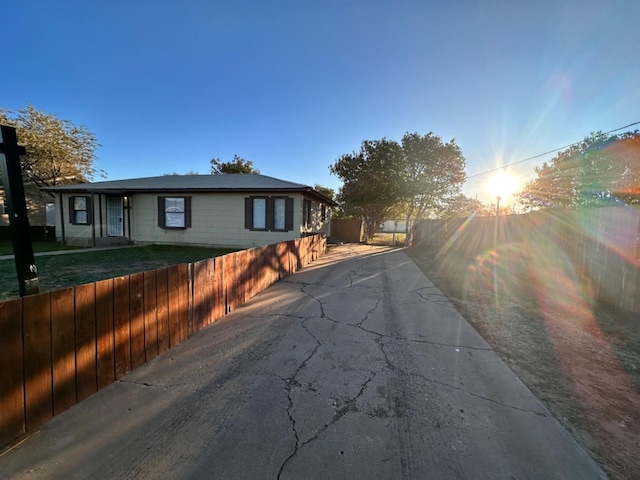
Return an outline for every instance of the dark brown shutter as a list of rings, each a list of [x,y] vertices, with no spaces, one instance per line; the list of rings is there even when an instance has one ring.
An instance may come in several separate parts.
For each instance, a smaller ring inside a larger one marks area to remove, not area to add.
[[[87,224],[92,224],[93,222],[93,206],[92,197],[86,197],[87,218]]]
[[[185,204],[185,228],[191,228],[191,221],[192,217],[191,212],[191,198],[193,197],[186,197],[184,198]]]
[[[273,230],[274,226],[274,199],[275,198],[271,197],[266,198],[265,229],[268,230]]]
[[[158,226],[161,228],[165,228],[166,224],[165,207],[165,197],[163,196],[159,196],[158,199]]]
[[[294,203],[294,199],[287,196],[285,206],[285,230],[289,231],[293,229],[293,219]]]
[[[69,199],[69,219],[71,224],[76,224],[76,216],[74,206],[74,196],[70,196]]]
[[[245,229],[253,230],[253,198],[251,197],[246,197],[245,200]]]

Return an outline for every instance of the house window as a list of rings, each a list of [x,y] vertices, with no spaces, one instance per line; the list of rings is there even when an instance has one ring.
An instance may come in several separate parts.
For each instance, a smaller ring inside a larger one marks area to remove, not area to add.
[[[6,201],[3,197],[2,202],[0,212],[2,215],[8,214],[8,208],[6,202]]]
[[[252,230],[277,231],[289,231],[293,229],[293,198],[287,197],[247,197],[245,200],[245,228]]]
[[[191,227],[191,197],[168,197],[160,196],[158,199],[158,226],[162,228],[171,229],[183,229]]]
[[[322,205],[321,208],[321,222],[324,224],[326,221],[326,205]]]
[[[286,198],[273,198],[274,206],[274,211],[273,230],[286,231]]]
[[[253,219],[252,228],[255,230],[266,230],[267,202],[267,198],[253,198]]]
[[[309,228],[311,225],[311,201],[307,199],[303,199],[303,219],[302,223],[305,228]]]
[[[91,198],[88,196],[70,196],[70,220],[73,225],[89,225],[91,222]]]

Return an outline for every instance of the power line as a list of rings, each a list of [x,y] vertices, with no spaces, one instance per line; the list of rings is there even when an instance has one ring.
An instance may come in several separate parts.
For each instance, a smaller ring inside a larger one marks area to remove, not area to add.
[[[476,177],[484,175],[498,171],[511,166],[519,164],[538,158],[542,157],[546,155],[560,151],[582,143],[585,140],[582,140],[568,145],[564,146],[539,154],[520,160],[513,162],[485,171],[468,176],[467,175],[467,179]],[[621,127],[602,133],[605,135],[613,133],[630,127],[636,125],[640,124],[640,120]]]

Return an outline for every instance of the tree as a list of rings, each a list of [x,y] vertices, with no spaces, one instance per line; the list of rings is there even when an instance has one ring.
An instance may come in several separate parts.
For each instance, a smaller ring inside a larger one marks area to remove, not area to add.
[[[445,144],[440,137],[430,132],[425,135],[407,132],[401,140],[402,158],[399,170],[400,176],[400,200],[404,206],[407,229],[407,244],[411,243],[410,226],[416,219],[421,218],[428,212],[432,211],[436,213],[444,208],[459,195],[462,186],[466,179],[465,167],[466,163],[460,147],[456,144],[454,138]]]
[[[320,184],[315,184],[314,186],[314,190],[322,194],[326,197],[332,200],[334,200],[336,195],[335,191],[333,189],[319,185]]]
[[[105,174],[95,168],[96,151],[99,146],[94,135],[83,126],[77,126],[66,120],[62,120],[51,114],[47,114],[38,110],[30,105],[15,112],[8,110],[0,109],[0,123],[16,128],[18,142],[26,148],[26,156],[21,157],[22,169],[25,176],[33,181],[39,186],[53,186],[59,184],[91,181],[96,174]]]
[[[231,162],[221,162],[219,158],[213,158],[210,162],[212,166],[211,171],[212,174],[260,174],[259,170],[253,167],[253,162],[244,159],[235,154]]]
[[[359,152],[343,155],[330,167],[330,171],[342,180],[343,184],[337,196],[337,200],[345,215],[363,217],[365,225],[365,239],[371,239],[375,233],[379,224],[386,219],[387,215],[397,203],[399,198],[399,185],[397,171],[401,157],[401,149],[398,143],[384,138],[376,141],[363,141]]]
[[[450,200],[438,210],[438,218],[465,218],[474,215],[483,215],[488,211],[488,206],[483,205],[480,201],[474,198],[470,198],[463,194],[459,194],[449,199]]]
[[[460,149],[453,139],[447,143],[443,143],[441,138],[430,132],[424,136],[414,133],[407,133],[403,136],[401,144],[384,138],[378,141],[364,141],[359,152],[341,156],[329,169],[343,180],[344,184],[340,191],[338,198],[346,214],[361,215],[365,220],[366,238],[371,238],[379,224],[391,215],[405,215],[407,230],[413,222],[431,212],[436,213],[458,195],[466,177],[465,170],[465,160]],[[407,231],[407,242],[411,241],[410,231]]]
[[[582,141],[562,151],[549,161],[535,168],[537,177],[530,181],[519,195],[519,199],[526,210],[557,208],[595,207],[625,203],[640,204],[640,132],[636,131],[615,135],[610,135],[599,132],[593,133]]]

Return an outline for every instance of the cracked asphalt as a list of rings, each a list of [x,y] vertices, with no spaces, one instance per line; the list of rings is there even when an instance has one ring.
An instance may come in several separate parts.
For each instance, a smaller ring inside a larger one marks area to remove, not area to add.
[[[401,250],[357,245],[344,245],[331,249],[328,254],[301,272],[274,285],[231,314],[57,417],[0,459],[0,477],[22,479],[202,479],[579,479],[606,478],[600,469]]]

